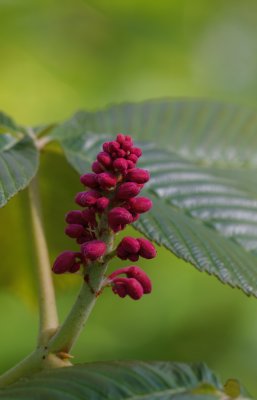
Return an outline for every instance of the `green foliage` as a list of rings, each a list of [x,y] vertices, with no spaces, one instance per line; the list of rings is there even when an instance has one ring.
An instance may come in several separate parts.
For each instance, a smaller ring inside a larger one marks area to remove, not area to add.
[[[25,136],[12,120],[12,119],[0,112],[0,133],[1,131],[0,140],[0,207],[6,204],[7,201],[19,191],[27,186],[37,170],[38,164],[38,152],[32,139],[27,135]]]
[[[52,138],[58,139],[61,143],[68,161],[81,173],[87,171],[102,143],[108,136],[121,131],[145,142],[141,166],[151,171],[151,180],[146,189],[147,194],[154,200],[154,206],[151,212],[143,215],[134,226],[152,240],[164,246],[199,269],[215,275],[224,283],[240,288],[247,294],[257,295],[257,273],[256,262],[257,246],[256,157],[257,139],[255,132],[257,125],[257,114],[253,111],[235,106],[196,100],[179,101],[169,100],[159,100],[133,104],[121,104],[96,113],[82,112],[75,115],[71,120],[56,128],[52,134]]]
[[[99,400],[103,399],[116,400],[134,400],[147,399],[151,400],[158,399],[163,400],[167,399],[202,400],[229,399],[229,392],[224,393],[222,386],[216,376],[203,364],[191,365],[166,362],[132,362],[93,363],[43,372],[23,382],[18,383],[0,392],[0,399],[5,400],[15,399],[20,400],[26,400],[35,399],[35,395],[42,400],[50,399],[75,400],[84,399]],[[240,386],[233,398],[242,399],[248,399],[240,394]]]

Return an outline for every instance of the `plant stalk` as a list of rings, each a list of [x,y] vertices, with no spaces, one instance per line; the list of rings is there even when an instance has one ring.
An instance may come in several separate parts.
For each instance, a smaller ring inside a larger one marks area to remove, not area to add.
[[[32,222],[37,259],[38,288],[39,294],[39,327],[38,346],[47,343],[48,339],[55,333],[58,327],[58,318],[53,283],[49,258],[48,250],[43,228],[41,210],[39,191],[39,187],[37,177],[35,177],[30,184],[29,189],[30,203]]]
[[[83,281],[78,297],[66,319],[54,336],[50,340],[48,345],[49,351],[54,353],[63,352],[69,353],[72,348],[85,325],[88,318],[94,306],[99,295],[104,278],[104,274],[107,268],[107,263],[102,264],[97,262],[88,267],[87,276],[87,280]]]

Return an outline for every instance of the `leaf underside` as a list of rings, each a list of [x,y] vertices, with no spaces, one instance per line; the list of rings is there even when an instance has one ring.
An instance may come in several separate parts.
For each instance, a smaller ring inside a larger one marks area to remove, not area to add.
[[[31,138],[20,131],[19,129],[11,119],[2,113],[0,113],[0,194],[0,207],[4,206],[10,198],[14,196],[18,192],[26,187],[37,171],[38,165],[38,152]]]
[[[125,104],[115,105],[98,112],[79,112],[73,118],[57,128],[52,133],[52,138],[60,141],[69,162],[81,174],[89,170],[91,164],[105,139],[113,139],[118,132],[132,135],[136,142],[143,147],[143,155],[138,166],[148,169],[151,173],[151,181],[145,186],[144,194],[150,196],[154,203],[154,207],[150,212],[141,216],[135,227],[150,239],[165,247],[200,270],[217,276],[222,282],[241,289],[247,294],[257,296],[257,112],[237,106],[198,100],[188,100],[178,101],[165,99],[134,104]]]
[[[229,398],[224,395],[222,386],[215,375],[204,364],[188,365],[180,363],[160,362],[137,362],[124,362],[94,363],[46,371],[33,376],[27,380],[21,381],[0,392],[0,399],[35,400],[114,400],[173,400],[177,399],[184,400],[212,400]],[[237,398],[243,399],[239,393]]]

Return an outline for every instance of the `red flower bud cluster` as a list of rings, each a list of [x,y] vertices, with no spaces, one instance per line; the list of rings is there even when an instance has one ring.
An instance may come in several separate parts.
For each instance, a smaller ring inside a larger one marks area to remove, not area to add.
[[[135,300],[139,299],[145,294],[151,293],[152,287],[151,282],[149,278],[145,272],[136,266],[129,266],[131,267],[122,268],[117,270],[108,277],[108,280],[112,286],[113,292],[123,298],[128,295]],[[126,274],[126,278],[119,276],[123,274]]]
[[[116,140],[104,143],[102,149],[97,155],[96,161],[92,163],[92,172],[84,174],[80,178],[81,183],[86,186],[87,190],[78,193],[75,198],[75,202],[83,209],[68,212],[66,216],[67,225],[65,231],[66,235],[76,240],[80,247],[80,252],[65,251],[57,257],[53,267],[53,272],[59,274],[67,272],[77,272],[82,265],[86,267],[97,260],[103,261],[108,249],[105,241],[106,235],[112,235],[124,229],[126,225],[132,223],[138,219],[141,213],[149,211],[152,206],[151,200],[145,197],[138,196],[144,185],[150,178],[149,172],[137,167],[137,162],[142,153],[141,149],[134,146],[132,138],[118,133]],[[126,236],[117,247],[116,255],[123,260],[137,261],[140,256],[149,259],[154,258],[156,254],[155,247],[147,240],[142,238],[136,239]],[[140,280],[141,275],[146,276],[138,267],[129,267],[126,273],[126,278],[116,277],[113,283],[113,291],[123,297],[127,295],[134,299],[140,298],[145,293],[149,293]]]
[[[124,237],[120,243],[117,248],[117,255],[120,259],[124,260],[128,259],[134,262],[138,260],[140,256],[147,259],[151,259],[155,257],[156,255],[156,250],[152,243],[146,239],[142,238]]]

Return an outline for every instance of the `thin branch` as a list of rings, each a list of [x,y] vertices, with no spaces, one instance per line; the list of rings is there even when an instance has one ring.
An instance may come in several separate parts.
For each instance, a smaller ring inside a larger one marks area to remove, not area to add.
[[[49,259],[48,250],[43,228],[42,222],[41,209],[37,177],[35,177],[29,186],[30,204],[32,220],[32,224],[34,233],[34,238],[37,256],[37,266],[39,294],[39,309],[40,315],[38,345],[45,344],[48,340],[58,328],[58,318],[56,306],[55,296]]]

